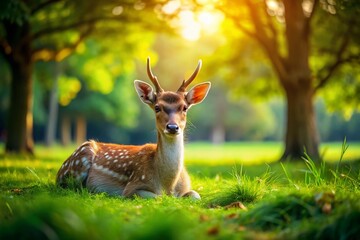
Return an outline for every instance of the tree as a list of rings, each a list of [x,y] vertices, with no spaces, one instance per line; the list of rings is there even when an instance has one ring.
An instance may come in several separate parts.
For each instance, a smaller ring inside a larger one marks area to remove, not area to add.
[[[146,4],[141,2],[123,1],[90,1],[86,0],[74,1],[67,0],[63,1],[57,0],[28,1],[16,0],[7,0],[0,3],[0,52],[9,65],[12,78],[10,89],[10,104],[8,112],[7,135],[5,151],[33,153],[33,141],[32,130],[33,126],[32,105],[33,94],[32,79],[34,63],[41,60],[46,61],[53,60],[60,61],[72,53],[81,42],[99,28],[108,29],[106,24],[100,24],[104,22],[118,23],[116,33],[125,34],[122,27],[131,22],[141,22],[141,16],[151,23],[154,4],[150,2]],[[133,12],[150,9],[149,14],[143,11],[141,15]]]
[[[285,150],[281,159],[300,159],[305,150],[313,159],[319,159],[319,139],[314,108],[314,98],[317,92],[326,86],[339,68],[345,64],[359,60],[359,46],[357,42],[359,38],[359,30],[354,26],[359,26],[359,5],[352,3],[355,1],[326,1],[308,0],[300,1],[284,0],[280,1],[272,0],[262,1],[245,0],[241,1],[223,1],[214,7],[222,11],[226,18],[232,22],[234,28],[239,30],[256,41],[261,47],[272,67],[287,101],[287,121],[285,141]],[[320,25],[319,20],[329,22],[333,25],[328,27],[328,24]],[[317,69],[315,65],[320,66],[317,61],[321,61],[321,68]],[[321,39],[316,33],[322,33]]]

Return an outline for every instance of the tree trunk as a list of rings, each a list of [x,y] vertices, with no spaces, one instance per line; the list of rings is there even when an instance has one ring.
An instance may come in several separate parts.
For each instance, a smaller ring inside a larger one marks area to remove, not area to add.
[[[290,159],[301,159],[305,152],[315,161],[319,161],[319,151],[318,153],[319,139],[316,123],[316,119],[313,102],[313,90],[309,87],[305,87],[301,84],[296,87],[285,87],[287,102],[287,122],[285,144],[285,150],[281,160]]]
[[[6,152],[14,152],[33,153],[32,126],[33,128],[32,101],[32,83],[31,79],[32,65],[25,65],[21,63],[12,62],[10,65],[12,74],[11,90],[10,95],[10,102],[8,120],[7,129]]]
[[[47,146],[51,146],[55,142],[57,125],[58,111],[58,80],[60,72],[60,63],[58,62],[54,62],[55,65],[54,70],[54,76],[53,85],[50,94],[49,109],[49,113],[46,131],[46,139],[45,141]]]
[[[61,141],[62,145],[66,146],[70,144],[71,142],[71,122],[69,117],[68,116],[64,116],[62,119],[61,124]]]
[[[212,143],[216,145],[223,144],[225,141],[225,135],[226,137],[225,129],[224,125],[218,124],[217,124],[213,127],[211,135],[211,139]]]
[[[33,125],[32,104],[33,106],[32,91],[32,75],[33,65],[31,57],[31,45],[30,41],[23,41],[30,33],[30,26],[25,22],[23,25],[19,26],[15,24],[9,24],[5,27],[11,29],[6,32],[13,34],[7,38],[12,40],[11,44],[12,48],[10,53],[5,56],[11,68],[12,78],[10,89],[10,102],[7,129],[7,135],[5,147],[5,152],[12,152],[33,153],[33,138],[32,133]]]
[[[214,124],[211,135],[211,139],[213,144],[222,144],[225,142],[226,136],[225,125],[225,121],[227,110],[227,104],[225,95],[223,91],[218,91],[213,94],[219,95],[216,97],[215,108],[215,117]]]
[[[77,145],[79,145],[86,141],[86,119],[82,116],[78,116],[76,120],[76,141]]]

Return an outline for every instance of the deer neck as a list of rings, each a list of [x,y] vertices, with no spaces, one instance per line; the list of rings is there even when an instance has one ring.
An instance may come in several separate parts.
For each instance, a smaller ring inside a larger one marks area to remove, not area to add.
[[[162,133],[158,133],[158,141],[156,153],[156,161],[159,177],[170,183],[167,184],[172,184],[168,181],[176,181],[181,171],[183,166],[184,156],[184,141],[183,134],[178,135],[169,137]]]

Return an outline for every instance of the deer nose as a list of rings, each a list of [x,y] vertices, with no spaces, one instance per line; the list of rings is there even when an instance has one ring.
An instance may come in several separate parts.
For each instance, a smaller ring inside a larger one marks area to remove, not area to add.
[[[169,133],[173,134],[178,133],[179,129],[179,126],[176,124],[167,124],[166,128]]]

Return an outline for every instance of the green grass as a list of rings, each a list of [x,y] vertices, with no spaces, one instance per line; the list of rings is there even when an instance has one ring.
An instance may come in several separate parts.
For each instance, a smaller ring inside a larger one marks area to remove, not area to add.
[[[191,162],[192,163],[197,163],[209,165],[228,164],[233,164],[235,163],[245,165],[251,165],[265,163],[271,163],[277,161],[281,156],[283,149],[283,143],[279,142],[241,142],[227,143],[223,145],[213,145],[206,143],[198,142],[200,143],[192,143],[187,145],[185,151],[186,155]],[[320,149],[321,155],[326,161],[337,162],[341,156],[342,143],[336,142],[329,143],[325,143],[321,144]],[[344,161],[360,159],[360,142],[351,142],[347,151],[344,157]]]
[[[193,188],[201,194],[203,200],[195,201],[164,196],[153,199],[123,199],[100,194],[91,194],[85,189],[71,190],[57,188],[54,183],[56,172],[64,160],[74,150],[75,146],[64,148],[57,146],[49,149],[42,146],[36,147],[36,157],[30,158],[9,155],[0,157],[0,239],[188,239],[357,239],[360,234],[360,167],[360,143],[350,143],[346,153],[342,143],[323,144],[322,148],[326,162],[317,165],[309,157],[300,162],[290,162],[280,163],[276,161],[281,152],[281,143],[269,143],[231,143],[219,146],[202,143],[191,143],[186,146],[186,164],[192,178]]]

